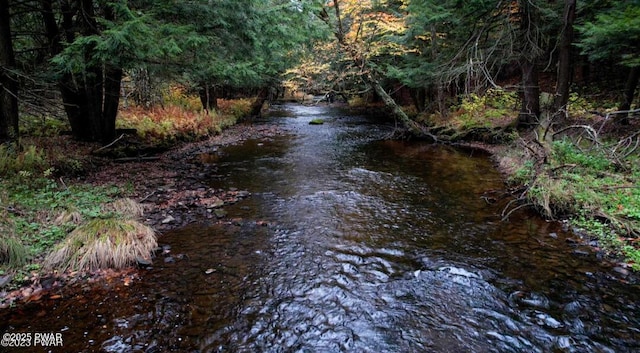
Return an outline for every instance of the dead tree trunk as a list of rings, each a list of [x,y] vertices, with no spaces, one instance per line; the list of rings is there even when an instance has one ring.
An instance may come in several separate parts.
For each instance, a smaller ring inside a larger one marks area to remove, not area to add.
[[[559,118],[566,116],[566,108],[569,97],[572,74],[571,51],[571,44],[573,40],[573,27],[575,19],[576,0],[566,0],[564,11],[564,24],[561,36],[559,47],[558,69],[556,91],[553,108],[555,112],[554,114]]]
[[[406,114],[390,95],[384,89],[381,84],[370,75],[366,75],[366,81],[373,89],[379,97],[380,97],[392,116],[401,121],[404,126],[414,135],[418,137],[423,137],[428,136],[435,140],[437,140],[435,136],[429,133],[416,122],[410,119]]]

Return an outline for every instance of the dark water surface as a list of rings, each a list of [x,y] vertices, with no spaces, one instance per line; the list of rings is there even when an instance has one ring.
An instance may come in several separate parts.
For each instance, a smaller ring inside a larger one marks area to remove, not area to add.
[[[186,258],[165,264],[160,257],[155,267],[140,273],[141,279],[128,286],[105,284],[103,289],[89,288],[69,296],[0,312],[0,329],[4,332],[62,332],[65,349],[49,349],[56,352],[401,352],[640,352],[640,290],[636,280],[624,278],[589,252],[575,251],[559,224],[547,222],[528,212],[515,213],[506,223],[499,220],[504,203],[489,204],[482,197],[486,191],[505,188],[499,175],[485,155],[440,146],[379,140],[390,130],[362,117],[350,117],[330,108],[287,105],[274,112],[268,123],[282,124],[290,133],[285,136],[244,142],[199,157],[204,161],[215,161],[219,168],[211,178],[211,187],[247,189],[253,196],[227,208],[230,224],[195,224],[161,236],[160,243],[170,245],[172,254],[185,254]],[[309,125],[309,120],[326,119],[324,125]],[[13,351],[49,351],[33,348]]]

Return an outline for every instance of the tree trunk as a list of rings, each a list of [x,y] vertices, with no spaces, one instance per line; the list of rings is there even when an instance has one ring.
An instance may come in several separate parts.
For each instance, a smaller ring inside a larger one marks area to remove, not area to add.
[[[218,108],[217,101],[217,92],[215,86],[209,85],[202,83],[199,91],[199,95],[203,108],[207,112]]]
[[[416,122],[410,119],[402,109],[384,89],[380,83],[369,74],[363,76],[363,78],[367,84],[373,88],[376,94],[380,97],[392,116],[396,119],[400,120],[405,127],[413,134],[417,137],[423,137],[427,136],[431,138],[435,141],[437,141],[436,137],[425,130]]]
[[[264,103],[268,100],[269,94],[269,89],[267,88],[263,88],[259,89],[258,94],[254,102],[253,102],[249,116],[251,118],[261,117],[261,114]]]
[[[571,46],[573,39],[573,25],[575,20],[576,0],[565,0],[564,17],[564,24],[558,49],[559,51],[557,79],[556,94],[554,100],[554,117],[560,118],[567,115],[567,105],[569,97],[572,74],[571,51]]]
[[[527,59],[523,59],[520,64],[522,72],[522,82],[523,86],[522,91],[522,105],[518,121],[518,128],[527,128],[536,124],[540,115],[540,93],[537,69],[535,63]]]
[[[640,79],[640,67],[631,67],[630,70],[625,87],[623,102],[621,104],[619,108],[620,111],[626,111],[630,110],[633,100],[635,96],[635,91],[637,87],[638,83]],[[629,123],[628,114],[623,114],[619,120],[619,123],[624,125]]]
[[[108,142],[115,138],[115,123],[118,111],[120,95],[120,88],[123,71],[117,67],[107,67],[103,69],[94,68],[82,79],[74,78],[70,75],[65,75],[59,86],[61,91],[66,113],[71,126],[72,134],[75,139],[85,141]]]
[[[411,96],[414,106],[418,112],[422,112],[425,111],[426,105],[426,89],[423,87],[418,87],[420,88],[415,88],[410,90]]]
[[[12,77],[11,70],[15,69],[15,60],[11,36],[9,7],[8,0],[0,0],[0,144],[7,143],[17,142],[19,137],[18,118],[18,102],[17,98],[18,88],[18,82]]]
[[[63,74],[59,81],[59,86],[66,112],[74,138],[85,141],[110,142],[115,136],[115,123],[119,106],[120,90],[123,73],[122,68],[105,63],[94,63],[86,68],[85,72],[79,75],[69,73]],[[93,0],[80,0],[75,7],[69,2],[61,2],[61,10],[62,14],[61,28],[58,27],[51,0],[44,0],[40,2],[45,29],[52,55],[58,55],[62,50],[64,42],[60,34],[64,34],[66,43],[74,42],[77,35],[96,35],[101,33],[95,17]],[[104,19],[113,21],[114,15],[109,6],[104,6]],[[91,47],[86,51],[91,54]],[[92,59],[87,57],[88,63]]]

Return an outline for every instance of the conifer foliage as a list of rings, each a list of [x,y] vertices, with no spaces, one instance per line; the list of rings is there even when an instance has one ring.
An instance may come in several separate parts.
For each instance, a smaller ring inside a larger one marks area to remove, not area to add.
[[[24,78],[22,84],[38,83],[40,87],[57,87],[58,93],[41,95],[47,97],[59,95],[74,136],[78,140],[107,142],[115,138],[115,123],[119,105],[123,78],[132,72],[179,81],[202,92],[204,109],[214,108],[217,88],[226,87],[254,89],[270,86],[297,57],[300,51],[314,36],[312,27],[305,22],[313,8],[310,3],[281,0],[196,0],[192,1],[58,0],[26,1],[2,0],[0,39],[3,48],[0,60],[3,98],[0,119],[0,140],[9,138],[10,126],[17,127],[17,113],[4,114],[14,110],[7,97],[17,98],[17,76]],[[4,47],[16,49],[15,56]],[[19,71],[19,75],[9,75]]]

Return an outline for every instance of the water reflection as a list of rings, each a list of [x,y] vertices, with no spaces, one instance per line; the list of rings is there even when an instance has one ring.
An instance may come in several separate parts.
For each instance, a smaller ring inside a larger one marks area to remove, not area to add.
[[[625,283],[590,254],[574,254],[559,224],[546,222],[528,212],[515,213],[508,222],[500,222],[501,203],[489,204],[482,197],[485,191],[503,188],[502,180],[485,155],[427,144],[379,140],[391,129],[323,107],[286,106],[287,117],[271,118],[290,131],[289,135],[226,147],[200,158],[203,163],[215,163],[218,168],[210,186],[248,190],[253,196],[227,209],[233,223],[213,225],[197,224],[163,236],[161,242],[170,246],[171,261],[160,261],[131,287],[118,286],[86,292],[65,300],[27,307],[9,314],[5,331],[36,330],[66,326],[66,351],[153,352],[171,351],[236,352],[630,352],[640,350],[640,320],[637,307],[638,285]],[[310,119],[324,118],[324,125],[308,125]],[[23,319],[44,312],[37,321]]]

